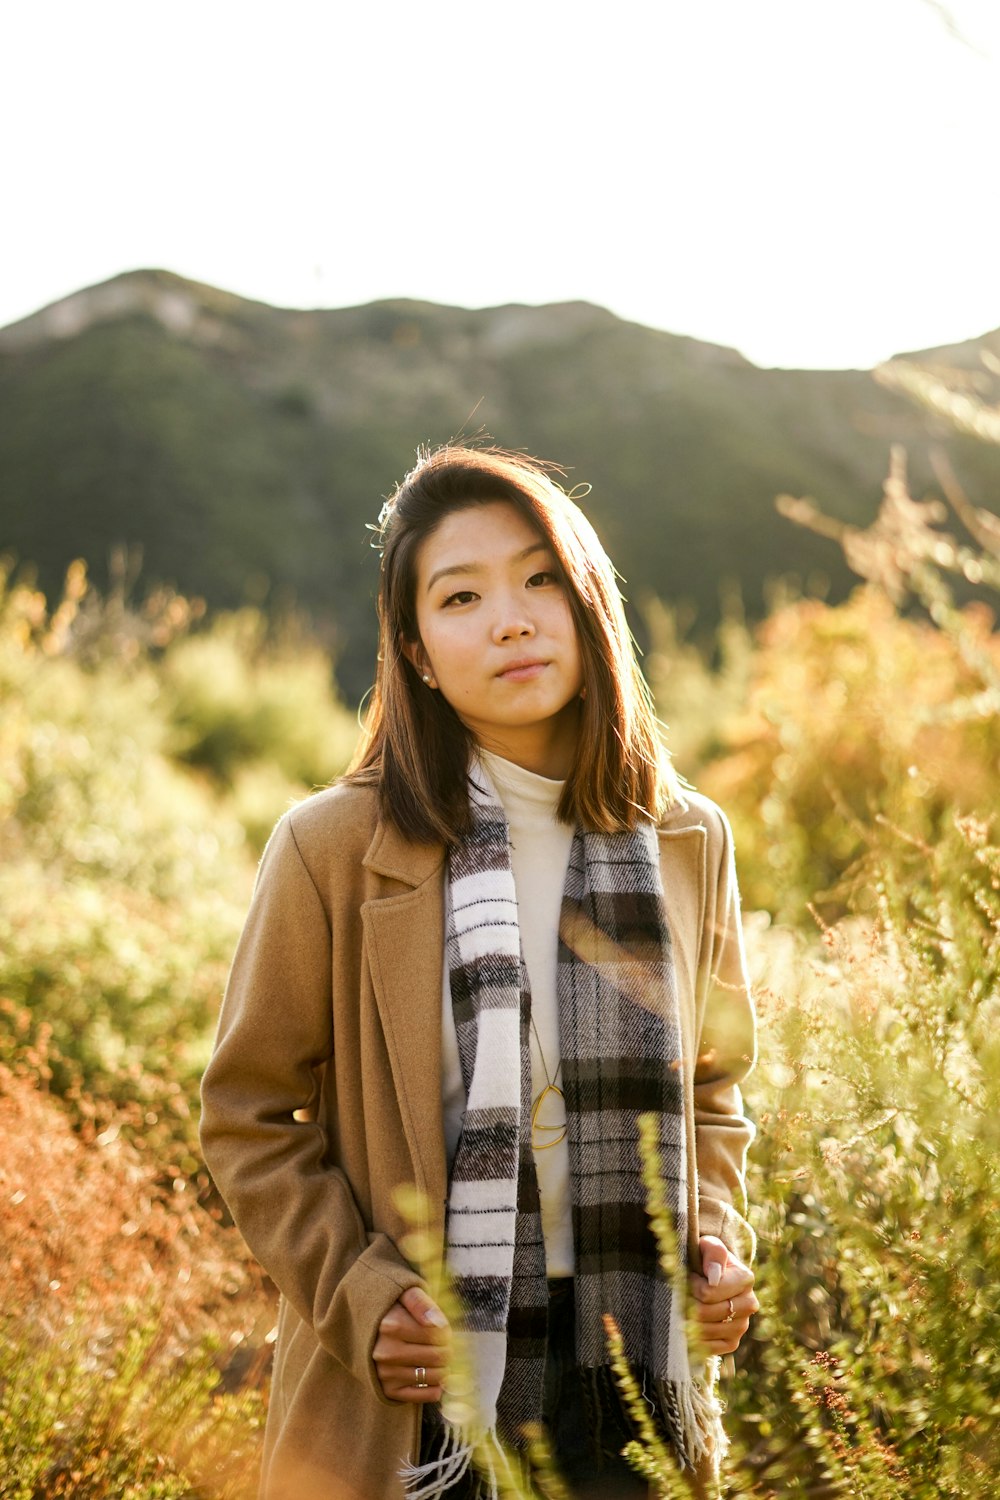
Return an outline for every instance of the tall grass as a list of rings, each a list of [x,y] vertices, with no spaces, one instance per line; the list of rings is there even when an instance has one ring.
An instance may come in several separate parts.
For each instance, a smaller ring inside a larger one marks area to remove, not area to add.
[[[209,1342],[174,1360],[165,1355],[163,1325],[149,1306],[125,1307],[126,1326],[96,1328],[90,1319],[66,1317],[55,1326],[33,1326],[23,1319],[0,1318],[0,1492],[6,1499],[139,1500],[251,1500],[255,1494],[263,1404],[253,1391],[234,1396],[220,1392],[213,1345]]]
[[[763,1048],[751,1099],[761,1126],[750,1177],[759,1238],[759,1312],[728,1393],[739,1470],[764,1479],[763,1493],[793,1494],[831,1474],[852,1483],[863,1470],[866,1494],[923,1496],[995,1494],[1000,1408],[1000,1163],[996,1147],[1000,1100],[1000,850],[981,821],[957,818],[932,847],[889,829],[865,860],[875,910],[823,931],[820,952],[801,938],[772,932],[758,946]]]
[[[772,909],[797,925],[781,928],[760,912],[753,926],[763,1052],[749,1095],[761,1127],[751,1169],[751,1197],[757,1206],[760,1309],[728,1389],[733,1444],[726,1493],[990,1497],[1000,1482],[1000,1168],[1000,851],[995,823],[1000,787],[1000,653],[988,602],[956,605],[948,572],[989,589],[999,583],[1000,530],[958,502],[972,538],[963,542],[942,528],[944,508],[912,501],[897,454],[882,510],[868,534],[852,533],[847,552],[867,578],[866,591],[838,611],[803,605],[766,626],[756,667],[756,694],[766,682],[775,708],[755,737],[756,760],[741,746],[746,776],[734,776],[733,751],[715,769],[750,822],[756,786],[762,825],[778,853],[755,861],[764,839],[750,835],[750,888],[773,893]],[[831,926],[804,897],[818,868],[823,871]],[[895,611],[914,595],[925,614],[904,618]],[[828,696],[841,684],[839,711]],[[802,922],[808,912],[820,942]]]

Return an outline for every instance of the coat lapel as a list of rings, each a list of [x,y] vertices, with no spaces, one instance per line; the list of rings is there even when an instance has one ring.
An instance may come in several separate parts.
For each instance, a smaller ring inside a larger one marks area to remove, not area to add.
[[[686,986],[687,994],[695,995],[699,956],[695,947],[696,938],[702,931],[706,898],[706,830],[701,825],[691,825],[677,829],[661,828],[658,835],[665,908],[671,935],[675,966],[682,972],[677,976]]]
[[[366,902],[361,906],[373,987],[387,1044],[403,1125],[414,1166],[416,1186],[426,1195],[433,1215],[444,1204],[447,1186],[442,1104],[442,1042],[441,1027],[444,939],[444,850],[442,846],[409,843],[391,824],[379,824],[363,865],[392,883],[387,894]]]

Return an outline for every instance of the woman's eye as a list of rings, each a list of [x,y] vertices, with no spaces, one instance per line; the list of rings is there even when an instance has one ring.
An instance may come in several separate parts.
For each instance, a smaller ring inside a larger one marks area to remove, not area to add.
[[[464,604],[474,599],[476,596],[473,591],[458,591],[446,597],[443,603],[444,608],[454,604]]]
[[[541,571],[531,576],[527,581],[527,586],[532,587],[537,587],[559,582],[558,576],[555,572],[549,571]]]

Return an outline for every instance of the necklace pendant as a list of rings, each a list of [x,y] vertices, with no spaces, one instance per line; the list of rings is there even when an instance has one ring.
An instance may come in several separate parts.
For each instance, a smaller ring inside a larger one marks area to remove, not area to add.
[[[558,1145],[566,1138],[567,1128],[564,1108],[562,1112],[564,1118],[560,1123],[548,1124],[541,1122],[539,1118],[544,1104],[550,1094],[564,1101],[563,1091],[552,1083],[547,1083],[535,1099],[531,1110],[531,1130],[532,1146],[535,1151],[546,1150]]]

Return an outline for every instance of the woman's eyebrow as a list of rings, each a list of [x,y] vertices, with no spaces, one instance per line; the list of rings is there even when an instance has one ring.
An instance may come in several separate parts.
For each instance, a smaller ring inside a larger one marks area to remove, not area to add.
[[[486,567],[483,563],[472,562],[453,564],[436,570],[428,580],[426,588],[428,592],[436,581],[444,577],[455,575],[472,575],[484,572]],[[512,556],[509,560],[511,564],[515,564],[526,559],[539,551],[550,552],[551,548],[547,542],[541,540],[530,545]]]

